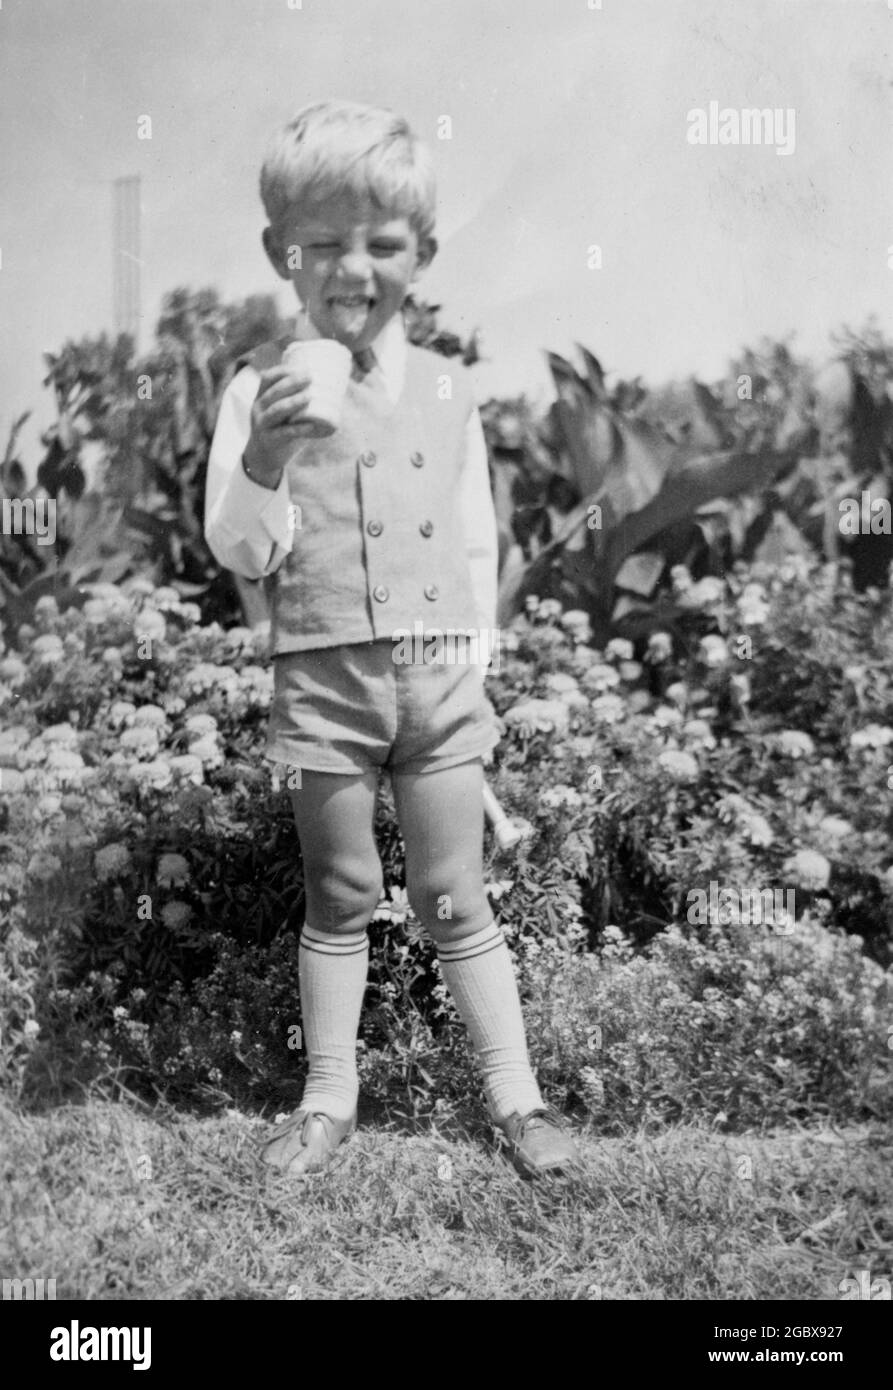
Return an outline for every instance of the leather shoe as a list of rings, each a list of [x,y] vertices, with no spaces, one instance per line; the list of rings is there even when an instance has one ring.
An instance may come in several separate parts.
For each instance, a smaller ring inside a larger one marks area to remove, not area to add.
[[[561,1127],[557,1115],[545,1109],[536,1109],[523,1116],[516,1112],[498,1123],[508,1142],[510,1160],[523,1176],[533,1177],[546,1173],[558,1173],[581,1166],[581,1156],[572,1138]]]
[[[347,1120],[340,1120],[323,1113],[300,1108],[272,1130],[263,1145],[260,1156],[262,1162],[286,1173],[291,1177],[301,1177],[325,1168],[340,1144],[356,1130],[356,1113]]]

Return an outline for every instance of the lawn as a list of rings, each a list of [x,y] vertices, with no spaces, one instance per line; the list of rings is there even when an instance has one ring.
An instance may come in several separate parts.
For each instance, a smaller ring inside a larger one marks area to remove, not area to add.
[[[729,1136],[691,1125],[607,1139],[585,1130],[580,1137],[585,1166],[578,1179],[533,1185],[518,1178],[494,1147],[490,1129],[368,1118],[332,1170],[301,1185],[257,1167],[253,1153],[266,1122],[234,1110],[209,1120],[166,1109],[152,1113],[135,1103],[93,1098],[38,1114],[0,1106],[2,1168],[0,1271],[4,1277],[56,1278],[58,1298],[175,1300],[406,1299],[839,1300],[838,1284],[855,1268],[889,1276],[893,1260],[893,1137],[885,1127],[814,1128]]]

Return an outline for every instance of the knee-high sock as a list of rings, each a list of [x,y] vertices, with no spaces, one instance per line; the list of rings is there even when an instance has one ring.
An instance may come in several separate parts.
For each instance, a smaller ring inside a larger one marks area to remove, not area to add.
[[[453,944],[438,944],[437,951],[444,978],[468,1031],[482,1072],[485,1091],[492,1118],[498,1122],[516,1111],[522,1115],[544,1104],[531,1068],[517,986],[510,954],[501,931],[494,920],[473,935]]]
[[[302,1100],[302,1107],[323,1112],[337,1119],[349,1119],[356,1107],[358,1084],[356,1058],[356,1040],[368,969],[368,938],[365,930],[348,935],[326,934],[306,923],[301,934],[299,950],[299,974],[304,1041],[309,1067]]]

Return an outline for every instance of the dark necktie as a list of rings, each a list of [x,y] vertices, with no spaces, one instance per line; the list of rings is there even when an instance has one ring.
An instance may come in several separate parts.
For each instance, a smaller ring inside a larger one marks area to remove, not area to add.
[[[359,350],[352,355],[354,359],[351,374],[352,378],[356,381],[367,381],[370,374],[377,365],[375,355],[372,349],[367,347]]]

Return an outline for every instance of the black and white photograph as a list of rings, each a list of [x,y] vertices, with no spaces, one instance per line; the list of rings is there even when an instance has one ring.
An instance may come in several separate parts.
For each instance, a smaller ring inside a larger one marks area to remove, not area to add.
[[[28,1370],[99,1361],[166,1374],[196,1331],[199,1302],[589,1302],[599,1341],[666,1374],[732,1363],[861,1366],[890,1317],[848,1304],[891,1302],[893,1250],[893,0],[0,0],[0,1275],[4,1323]],[[658,1322],[637,1303],[677,1305]]]

